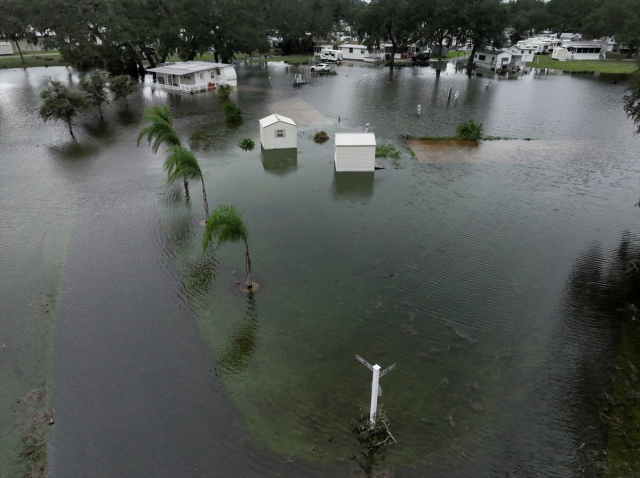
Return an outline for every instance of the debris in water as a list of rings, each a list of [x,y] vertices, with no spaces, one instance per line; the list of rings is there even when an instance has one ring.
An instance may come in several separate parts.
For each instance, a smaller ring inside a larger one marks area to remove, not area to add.
[[[455,428],[456,426],[454,422],[454,418],[453,418],[452,414],[446,414],[448,415],[443,415],[442,418],[449,422],[450,426]]]
[[[391,275],[390,273],[390,278],[395,279],[396,279],[400,276],[399,275],[398,273],[392,273]]]
[[[470,344],[474,344],[477,343],[477,339],[475,339],[470,336],[464,332],[460,330],[455,330],[455,334],[462,339],[463,339],[470,343]]]
[[[410,337],[414,337],[418,335],[418,332],[414,329],[412,325],[401,324],[397,324],[400,329],[408,336]]]
[[[375,307],[377,309],[381,308],[383,305],[383,303],[379,301],[379,303],[378,301]]]
[[[439,386],[443,384],[443,383],[448,384],[449,384],[448,378],[445,377],[441,379],[441,381],[436,388],[441,387]]]
[[[483,411],[483,406],[478,402],[471,402],[471,408],[475,410],[476,411]]]
[[[514,354],[511,352],[507,352],[502,354],[497,357],[498,360],[509,359],[511,359],[512,358]]]
[[[477,392],[481,392],[482,391],[482,387],[476,382],[471,383],[471,382],[466,384],[466,387],[473,390]]]

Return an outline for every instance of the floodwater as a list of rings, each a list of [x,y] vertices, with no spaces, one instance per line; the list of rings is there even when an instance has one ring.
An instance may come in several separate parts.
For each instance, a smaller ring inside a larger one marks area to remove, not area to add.
[[[53,476],[351,476],[357,445],[349,424],[370,396],[370,372],[354,358],[356,354],[383,367],[398,363],[381,381],[383,402],[398,444],[390,447],[384,464],[399,476],[572,476],[583,458],[579,446],[602,447],[595,413],[583,396],[600,385],[615,333],[606,321],[593,319],[569,299],[581,266],[590,262],[593,249],[612,251],[626,233],[638,236],[638,140],[623,111],[624,77],[533,71],[512,80],[466,76],[451,67],[437,79],[433,68],[387,70],[354,63],[337,68],[338,76],[307,78],[308,84],[293,89],[291,72],[284,64],[238,65],[239,91],[231,95],[243,111],[244,121],[239,127],[224,124],[220,102],[212,92],[191,95],[153,90],[149,78],[127,107],[115,104],[102,123],[93,111],[77,120],[75,143],[63,124],[41,124],[38,95],[48,76],[75,83],[79,72],[64,67],[0,72],[0,143],[2,212],[1,343],[2,462],[8,463],[21,433],[17,421],[29,411],[16,401],[27,391],[46,384],[46,404],[56,410],[48,452]],[[251,260],[259,290],[250,297],[236,290],[244,277],[244,251],[241,245],[226,245],[202,257],[200,220],[204,217],[200,189],[194,183],[187,203],[178,184],[165,186],[162,156],[135,142],[142,110],[150,104],[169,104],[182,142],[193,149],[204,171],[210,205],[233,204],[243,211],[250,234]],[[362,131],[368,122],[379,142],[391,143],[402,153],[399,159],[379,159],[387,169],[365,174],[334,173],[332,140],[320,146],[312,141],[313,132]],[[259,144],[258,119],[275,111],[299,122],[298,151],[241,151],[236,143],[247,136]],[[401,134],[417,137],[453,134],[457,123],[470,118],[484,124],[485,134],[520,140],[482,142],[478,147],[453,143],[417,145],[413,156]]]

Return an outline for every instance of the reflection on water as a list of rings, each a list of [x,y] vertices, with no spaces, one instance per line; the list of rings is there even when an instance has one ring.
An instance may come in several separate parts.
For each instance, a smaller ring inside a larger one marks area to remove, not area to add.
[[[218,365],[221,376],[227,378],[241,373],[245,371],[251,358],[254,354],[259,326],[255,295],[253,292],[246,295],[246,310],[244,319],[242,323],[233,333],[229,338],[225,347],[218,356]]]
[[[373,193],[374,183],[376,173],[372,172],[340,172],[334,171],[333,182],[331,190],[333,198],[339,200],[357,201],[368,202]]]
[[[264,170],[272,174],[279,176],[286,176],[294,172],[298,169],[298,152],[297,148],[284,149],[266,150],[261,146],[261,157]]]

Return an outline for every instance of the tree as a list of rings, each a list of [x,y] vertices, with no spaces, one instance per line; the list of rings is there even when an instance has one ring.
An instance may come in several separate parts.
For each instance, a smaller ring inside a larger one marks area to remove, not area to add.
[[[186,148],[179,146],[173,146],[168,149],[169,155],[165,161],[163,168],[168,175],[167,182],[171,183],[181,177],[183,178],[185,190],[188,197],[188,179],[201,180],[204,206],[205,210],[205,222],[209,216],[209,208],[203,176],[198,162],[194,155]]]
[[[102,108],[102,105],[106,104],[110,104],[109,96],[108,79],[107,75],[98,71],[95,71],[87,77],[82,78],[79,83],[79,87],[86,95],[89,104],[97,108],[100,114],[100,118],[104,119]]]
[[[624,96],[624,109],[628,116],[631,117],[637,127],[635,134],[640,134],[640,58],[638,61],[638,67],[634,73],[631,76],[628,87],[629,94]]]
[[[219,246],[227,242],[232,243],[243,242],[246,250],[245,259],[247,278],[246,286],[250,291],[253,287],[251,266],[248,244],[248,239],[249,235],[240,212],[236,210],[233,205],[220,205],[210,215],[206,225],[205,233],[203,239],[203,253],[212,241],[216,241]]]
[[[49,79],[49,86],[39,94],[44,101],[39,112],[40,116],[45,122],[50,119],[53,119],[65,121],[68,125],[71,136],[75,138],[72,128],[73,118],[79,114],[88,104],[85,94],[79,91],[70,90],[67,86],[60,82]]]
[[[594,38],[599,38],[607,36],[614,37],[617,43],[626,44],[629,48],[627,57],[631,58],[632,54],[640,45],[640,0],[607,0],[598,3],[596,8],[585,18],[583,32],[586,36]]]
[[[36,43],[37,39],[33,30],[28,24],[29,14],[33,5],[27,0],[3,0],[0,11],[0,38],[9,42],[13,42],[21,58],[21,63],[26,64],[25,59],[18,41],[25,39],[29,42]]]
[[[507,6],[509,21],[509,26],[514,30],[510,37],[510,41],[514,44],[525,37],[526,34],[530,34],[534,31],[544,30],[550,23],[546,7],[546,2],[543,0],[511,0]]]
[[[467,68],[468,73],[470,76],[473,66],[474,58],[476,52],[486,45],[491,44],[495,47],[500,47],[504,39],[504,30],[507,25],[508,21],[505,5],[499,0],[467,0],[464,2],[463,13],[461,23],[461,36],[469,39],[472,45],[472,50],[469,57]]]
[[[370,37],[369,42],[365,42],[370,49],[372,42],[389,41],[391,46],[389,65],[390,69],[394,68],[395,55],[399,48],[406,46],[416,37],[420,21],[413,5],[407,0],[372,0],[367,7],[362,10],[357,19],[359,30],[366,32]]]
[[[171,112],[168,106],[164,105],[160,107],[156,106],[150,106],[146,108],[141,123],[149,123],[141,129],[137,139],[137,146],[146,134],[148,143],[152,148],[153,153],[156,154],[160,146],[164,144],[168,146],[181,146],[180,141],[172,125],[172,117]]]
[[[584,21],[596,5],[596,0],[549,0],[546,6],[549,16],[549,26],[555,30],[559,39],[561,34],[567,32],[576,33],[581,31]]]
[[[127,97],[133,94],[135,90],[135,83],[129,75],[121,75],[113,77],[109,80],[108,88],[114,96],[114,102],[123,97],[127,106]]]

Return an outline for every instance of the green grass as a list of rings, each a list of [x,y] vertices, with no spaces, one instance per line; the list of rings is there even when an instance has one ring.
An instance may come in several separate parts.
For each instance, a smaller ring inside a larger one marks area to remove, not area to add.
[[[393,145],[389,144],[382,144],[377,146],[376,145],[375,156],[376,158],[381,157],[389,157],[397,159],[400,157],[400,153]]]
[[[29,54],[25,54],[25,63],[23,64],[20,57],[0,57],[0,69],[35,67],[52,66],[67,66],[71,64],[62,60],[59,54],[54,55],[40,56],[43,52],[29,52]]]
[[[309,60],[313,58],[313,54],[302,54],[300,55],[288,55],[276,56],[264,59],[265,58],[249,60],[251,62],[257,62],[261,63],[265,62],[282,61],[291,64],[305,64],[309,63]]]
[[[559,61],[550,59],[550,57],[541,55],[536,57],[533,62],[526,62],[527,67],[555,69],[572,72],[588,72],[615,73],[632,73],[637,67],[637,62],[632,60],[575,60]]]
[[[449,51],[447,54],[446,58],[449,59],[458,58],[458,56],[461,58],[465,57],[464,56],[468,55],[469,52],[461,51]]]

